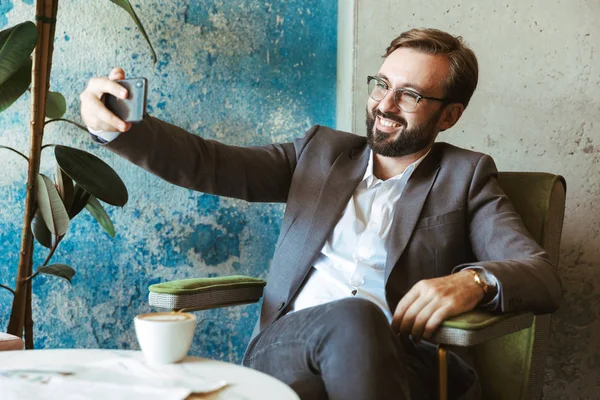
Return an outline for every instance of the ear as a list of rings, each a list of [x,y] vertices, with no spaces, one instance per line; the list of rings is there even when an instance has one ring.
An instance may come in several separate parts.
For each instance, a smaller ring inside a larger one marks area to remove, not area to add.
[[[440,132],[448,129],[454,126],[458,121],[464,112],[464,108],[463,104],[459,103],[453,103],[446,105],[445,109],[443,112],[442,117],[439,122],[439,126]]]

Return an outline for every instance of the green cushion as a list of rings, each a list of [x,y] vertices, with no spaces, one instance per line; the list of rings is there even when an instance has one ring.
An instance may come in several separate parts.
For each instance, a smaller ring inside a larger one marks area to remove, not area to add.
[[[479,310],[475,310],[450,318],[443,322],[443,326],[460,329],[471,330],[480,330],[493,325],[503,320],[513,316],[514,314],[509,313],[503,314],[495,314]]]
[[[239,289],[255,287],[264,287],[267,283],[261,279],[238,275],[229,276],[208,278],[195,278],[171,281],[152,285],[149,288],[150,292],[162,294],[181,295],[185,295],[196,294],[206,292],[234,289]]]

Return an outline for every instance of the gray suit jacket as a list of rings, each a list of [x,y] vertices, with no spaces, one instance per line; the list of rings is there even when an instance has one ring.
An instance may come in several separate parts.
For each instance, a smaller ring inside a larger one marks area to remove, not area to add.
[[[259,325],[260,330],[277,319],[295,295],[365,172],[368,162],[369,148],[364,137],[317,126],[312,127],[303,138],[290,143],[244,148],[206,140],[160,120],[146,116],[146,120],[111,142],[106,147],[171,183],[202,192],[260,202],[287,202],[285,214],[267,282]],[[411,177],[395,209],[392,245],[389,249],[385,272],[387,301],[392,312],[400,299],[417,281],[449,274],[475,262],[497,277],[501,285],[499,308],[502,312],[529,310],[541,313],[554,311],[558,306],[561,295],[560,281],[545,252],[530,236],[497,182],[497,171],[493,160],[487,155],[466,150],[444,143],[436,143]]]

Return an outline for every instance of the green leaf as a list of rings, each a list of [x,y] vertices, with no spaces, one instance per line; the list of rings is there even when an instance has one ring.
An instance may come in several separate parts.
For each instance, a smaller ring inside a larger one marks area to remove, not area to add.
[[[28,58],[14,74],[6,81],[0,85],[0,113],[8,108],[29,88],[31,81],[32,60]]]
[[[42,245],[47,248],[52,248],[52,235],[45,223],[42,215],[39,209],[36,212],[34,217],[32,221],[32,229],[34,236],[38,242]]]
[[[108,215],[99,201],[93,196],[91,196],[88,201],[85,207],[90,213],[99,223],[111,237],[115,238],[115,230],[113,224]]]
[[[56,119],[61,118],[66,112],[66,101],[64,97],[61,93],[55,92],[48,92],[45,114],[47,118]]]
[[[109,0],[113,3],[125,10],[131,17],[144,37],[150,47],[152,55],[153,61],[155,64],[157,60],[156,53],[148,36],[141,22],[137,16],[133,8],[128,0]]]
[[[15,73],[16,73],[33,52],[37,42],[37,29],[34,23],[27,21],[2,31],[0,31],[0,84],[4,83]]]
[[[70,283],[72,283],[71,280],[75,273],[74,269],[67,265],[63,264],[55,264],[48,266],[43,266],[38,268],[38,272],[48,275],[51,275],[65,279]]]
[[[73,201],[70,208],[68,212],[70,219],[72,219],[82,211],[91,196],[91,195],[81,188],[79,185],[75,184],[74,191]]]
[[[38,207],[42,215],[44,221],[50,232],[56,236],[64,236],[69,226],[69,217],[61,198],[52,180],[42,174],[38,174],[37,179],[37,191],[36,189]]]
[[[55,157],[62,170],[87,192],[99,199],[109,204],[117,206],[122,206],[126,204],[128,199],[128,193],[124,183],[116,172],[102,160],[95,156],[82,150],[77,149],[65,146],[57,145],[55,148]]]
[[[57,187],[66,209],[69,210],[73,201],[74,189],[73,182],[69,176],[62,170],[57,163],[57,168],[56,179]]]

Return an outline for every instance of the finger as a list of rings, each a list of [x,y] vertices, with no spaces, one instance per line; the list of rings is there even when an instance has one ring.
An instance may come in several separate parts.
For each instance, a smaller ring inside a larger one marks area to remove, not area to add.
[[[419,296],[419,292],[413,288],[401,299],[396,308],[393,316],[392,323],[392,329],[395,331],[399,331],[401,322],[404,317],[404,315],[410,306],[417,300]]]
[[[90,94],[85,97],[87,98],[82,98],[82,111],[81,109],[82,118],[86,124],[86,125],[95,130],[112,131],[119,131],[123,132],[129,129],[132,125],[126,123],[113,114],[110,110],[107,109],[102,101],[96,97]]]
[[[112,80],[120,80],[125,79],[125,73],[123,69],[121,68],[113,68],[109,74],[109,79]]]
[[[422,336],[426,339],[430,339],[435,332],[444,321],[452,316],[446,307],[443,307],[436,310],[429,318],[425,326]]]
[[[432,316],[440,307],[438,302],[431,301],[419,312],[415,319],[411,330],[411,334],[415,343],[418,344],[422,337],[426,328],[427,324]]]
[[[102,107],[98,107],[97,112],[97,118],[101,121],[113,127],[122,132],[124,132],[128,129],[128,125],[120,119],[113,113],[105,107],[103,103],[99,102],[102,104]]]
[[[101,98],[105,94],[111,94],[116,97],[123,99],[127,99],[127,91],[124,87],[117,83],[107,78],[102,77],[98,78],[92,78],[89,82],[86,91],[91,93],[98,98]]]
[[[411,305],[404,315],[401,321],[400,326],[400,332],[407,334],[412,332],[413,325],[417,316],[428,304],[430,301],[421,297]]]

